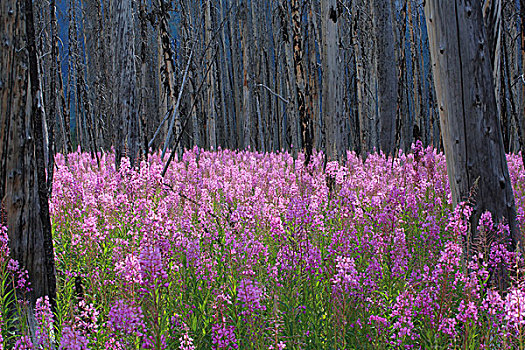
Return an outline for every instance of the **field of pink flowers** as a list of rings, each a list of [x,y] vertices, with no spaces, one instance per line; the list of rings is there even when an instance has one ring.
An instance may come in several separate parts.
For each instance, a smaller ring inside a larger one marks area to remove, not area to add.
[[[266,154],[225,150],[214,152],[191,150],[172,164],[164,178],[160,176],[164,164],[156,153],[134,171],[124,159],[121,169],[116,172],[112,155],[101,155],[100,165],[87,153],[58,156],[51,205],[58,282],[58,313],[51,316],[46,299],[38,302],[36,327],[2,328],[3,345],[16,342],[18,349],[51,349],[54,343],[60,349],[495,349],[525,349],[525,289],[517,272],[511,289],[503,295],[487,287],[488,275],[500,265],[517,266],[519,258],[498,242],[480,244],[479,254],[465,267],[462,261],[462,237],[468,230],[469,207],[463,205],[452,211],[444,156],[418,145],[409,154],[390,159],[372,154],[364,163],[350,152],[343,164],[328,163],[323,170],[323,154],[316,154],[307,170],[300,155],[296,161],[288,153]],[[516,197],[519,223],[525,228],[525,176],[519,156],[509,156],[509,166]],[[493,225],[490,215],[482,215],[480,232],[499,231],[504,238],[506,227]],[[12,269],[4,258],[0,272],[5,278]]]

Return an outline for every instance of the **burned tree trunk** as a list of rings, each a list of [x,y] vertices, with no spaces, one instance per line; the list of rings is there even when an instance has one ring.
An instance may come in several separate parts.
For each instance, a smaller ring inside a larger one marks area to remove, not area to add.
[[[305,164],[308,165],[312,154],[313,142],[313,127],[310,112],[308,108],[306,97],[306,85],[305,64],[303,60],[304,54],[302,36],[302,28],[301,23],[302,13],[301,8],[302,8],[300,0],[292,0],[291,3],[292,29],[293,57],[297,95],[297,106],[301,130],[301,135],[302,147],[305,152]]]
[[[240,24],[241,28],[242,56],[242,109],[243,113],[242,120],[242,146],[244,149],[255,146],[252,130],[254,125],[253,118],[253,98],[252,94],[253,88],[253,82],[252,78],[253,74],[252,59],[253,34],[251,18],[251,11],[247,8],[247,4],[243,2],[241,9],[241,19]]]
[[[41,98],[33,18],[32,4],[31,0],[21,1],[8,0],[0,2],[0,23],[5,23],[0,32],[5,41],[0,47],[0,121],[0,195],[7,220],[11,258],[18,260],[22,268],[27,268],[32,289],[29,300],[34,304],[38,297],[48,295],[53,305],[56,298],[56,282],[54,264],[54,257],[48,204],[42,130],[43,102]]]
[[[520,0],[520,28],[521,50],[521,61],[522,67],[525,67],[525,0]],[[520,85],[521,85],[520,94],[520,104],[519,121],[522,133],[525,133],[525,76],[522,74]],[[520,145],[522,160],[525,169],[525,135],[522,134],[520,139]]]
[[[472,253],[473,244],[478,239],[476,229],[481,214],[486,211],[490,211],[495,221],[506,219],[510,227],[511,241],[510,249],[515,249],[518,244],[522,245],[520,233],[517,226],[514,197],[509,175],[497,110],[491,66],[488,60],[489,56],[480,2],[475,1],[468,4],[460,0],[448,1],[427,0],[425,7],[436,92],[439,106],[442,136],[447,162],[447,170],[454,204],[465,200],[476,183],[474,210],[471,219],[472,231],[466,245],[465,254],[468,258]]]
[[[487,39],[494,84],[495,88],[496,103],[499,112],[501,112],[501,105],[504,101],[500,100],[502,86],[501,81],[501,48],[502,26],[502,4],[501,0],[484,0],[483,15],[486,31],[486,39]]]
[[[343,117],[336,114],[338,111],[337,104],[343,101],[337,101],[337,88],[338,90],[339,79],[337,67],[338,63],[337,61],[339,48],[337,43],[338,37],[338,30],[337,21],[338,17],[337,10],[337,0],[321,0],[322,30],[322,102],[323,121],[325,132],[325,147],[327,157],[331,160],[336,160],[342,150],[338,147],[340,144],[337,139],[338,133],[336,132],[338,127],[337,123],[337,119]]]
[[[207,143],[210,149],[217,150],[216,123],[217,123],[216,102],[216,95],[217,91],[216,82],[217,81],[216,77],[218,65],[216,65],[215,56],[214,58],[216,44],[213,42],[214,30],[212,16],[212,7],[211,0],[207,0],[205,4],[205,36],[206,58],[206,63],[211,66],[206,75],[207,88],[206,97],[207,102],[206,105],[206,127]]]
[[[158,56],[159,94],[159,117],[162,119],[174,106],[176,100],[175,85],[175,70],[174,57],[171,46],[169,31],[169,26],[168,3],[164,0],[158,0],[159,11],[158,22],[158,47],[159,51]],[[178,115],[174,115],[174,139],[177,140],[181,132],[181,123]],[[171,142],[166,135],[170,135],[169,124],[166,124],[165,133],[166,138],[163,149],[163,155]],[[180,152],[180,147],[173,151]]]
[[[135,163],[140,143],[138,132],[138,118],[136,102],[136,77],[134,41],[134,21],[132,11],[132,0],[112,0],[113,22],[113,38],[119,38],[114,41],[113,62],[113,98],[114,104],[113,115],[117,130],[117,138],[115,147],[116,153],[116,163],[119,167],[121,158],[125,153],[129,156],[132,167]],[[127,148],[126,152],[123,152],[123,147]]]
[[[397,98],[398,86],[395,62],[395,49],[394,51],[395,39],[393,33],[393,26],[392,22],[393,18],[391,5],[389,1],[381,0],[371,0],[375,36],[376,65],[377,75],[380,128],[380,146],[382,151],[386,154],[393,154],[395,145],[395,133],[397,106]]]

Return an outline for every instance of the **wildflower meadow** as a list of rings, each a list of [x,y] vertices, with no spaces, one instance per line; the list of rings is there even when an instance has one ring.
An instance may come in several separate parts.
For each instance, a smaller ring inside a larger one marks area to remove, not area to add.
[[[463,239],[469,229],[470,206],[464,203],[452,208],[444,156],[417,143],[409,153],[390,158],[374,153],[364,161],[350,151],[342,162],[324,162],[323,153],[316,153],[306,169],[301,153],[296,160],[290,154],[221,150],[216,151],[188,150],[161,176],[164,163],[157,152],[133,170],[125,158],[117,172],[112,154],[99,154],[100,163],[88,153],[57,155],[53,189],[50,201],[55,249],[58,290],[57,310],[53,315],[47,298],[38,299],[34,320],[16,319],[10,308],[24,308],[24,292],[32,287],[26,283],[24,268],[8,258],[7,228],[0,228],[0,300],[2,349],[33,349],[395,349],[525,349],[525,289],[520,254],[505,250],[508,228],[503,224],[495,224],[489,213],[483,214],[478,228],[483,237],[500,237],[478,241],[474,258],[463,260]],[[509,154],[508,159],[520,226],[525,229],[525,174],[520,156]],[[489,275],[500,268],[509,268],[511,285],[504,294],[489,286]]]

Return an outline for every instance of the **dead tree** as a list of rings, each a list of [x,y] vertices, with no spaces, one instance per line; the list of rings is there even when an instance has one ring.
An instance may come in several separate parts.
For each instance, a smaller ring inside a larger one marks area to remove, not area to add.
[[[378,98],[380,126],[380,142],[381,150],[386,154],[393,154],[395,145],[395,131],[397,108],[397,96],[398,86],[395,62],[395,52],[394,48],[395,42],[393,32],[393,20],[391,4],[389,1],[381,0],[371,0],[374,27],[376,59],[375,63],[377,72]]]
[[[481,3],[477,1],[466,3],[460,0],[449,1],[427,0],[425,6],[435,84],[440,114],[441,128],[447,163],[447,170],[454,204],[466,200],[476,183],[475,195],[471,220],[472,228],[469,236],[465,243],[465,256],[470,257],[479,238],[476,229],[481,214],[486,211],[490,211],[495,221],[507,220],[510,228],[511,243],[509,248],[514,249],[518,246],[522,246],[522,238],[517,225],[514,197],[509,175],[497,110],[493,79],[481,8]]]
[[[5,223],[8,227],[10,254],[22,267],[28,270],[32,291],[29,296],[33,306],[38,297],[48,295],[54,306],[56,298],[56,281],[54,263],[54,256],[49,213],[47,184],[45,176],[44,146],[42,125],[43,121],[43,104],[39,78],[32,5],[31,0],[21,1],[8,0],[0,2],[0,23],[4,24],[0,31],[3,41],[0,48],[0,195],[2,206],[7,214]]]
[[[131,165],[134,165],[137,157],[140,144],[138,132],[138,120],[136,90],[136,77],[134,39],[134,19],[132,11],[132,0],[112,0],[113,21],[113,38],[117,38],[113,44],[113,117],[117,132],[117,138],[115,146],[116,155],[115,156],[117,166],[119,166],[121,158],[124,154],[128,155],[130,159]],[[122,149],[127,147],[127,153]]]

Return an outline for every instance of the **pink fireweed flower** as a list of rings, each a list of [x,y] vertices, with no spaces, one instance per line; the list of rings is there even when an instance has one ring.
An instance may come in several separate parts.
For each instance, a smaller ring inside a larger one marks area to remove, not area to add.
[[[487,211],[481,214],[478,224],[478,230],[484,230],[485,232],[489,232],[494,230],[494,224],[491,213]]]
[[[127,283],[133,283],[142,284],[143,280],[142,281],[141,267],[139,258],[138,258],[132,254],[127,254],[124,259],[124,261],[119,261],[115,267],[115,271],[119,277]]]
[[[441,273],[448,272],[454,273],[458,266],[460,266],[462,254],[462,248],[460,244],[452,242],[446,242],[444,251],[442,251],[438,261],[439,263],[437,270]]]
[[[517,257],[516,253],[508,250],[507,246],[503,243],[494,243],[491,247],[488,260],[490,268],[494,269],[500,266],[509,267],[513,265],[517,261]]]
[[[396,320],[393,325],[395,333],[392,337],[399,345],[406,336],[412,339],[415,339],[413,317],[415,316],[414,307],[415,302],[414,297],[411,292],[407,290],[402,292],[396,299],[396,301],[393,307],[391,316]]]
[[[525,324],[525,292],[522,287],[518,287],[510,290],[506,297],[505,302],[504,311],[505,309],[505,319],[507,322],[509,328],[519,328]]]
[[[390,323],[386,318],[376,315],[370,315],[368,324],[373,326],[375,327],[379,335],[380,334],[389,327]]]
[[[261,305],[261,301],[265,298],[265,294],[264,289],[260,287],[259,283],[256,281],[252,281],[248,279],[243,279],[240,283],[238,289],[238,293],[237,298],[243,307],[247,309],[247,311],[243,311],[243,314],[250,314],[257,310],[264,310],[267,308],[263,305]]]
[[[460,202],[454,210],[453,215],[449,221],[446,228],[447,231],[451,231],[453,233],[453,237],[457,239],[464,236],[468,233],[469,227],[469,220],[472,213],[474,209],[466,202]]]
[[[490,315],[496,315],[500,314],[504,311],[505,305],[505,303],[498,291],[493,290],[489,290],[485,298],[482,303],[482,309],[487,311]]]
[[[93,304],[88,304],[83,300],[81,300],[78,305],[77,310],[77,315],[75,315],[75,329],[79,330],[86,336],[90,336],[98,331],[98,319],[99,311],[97,311]]]
[[[190,337],[187,331],[183,333],[183,334],[179,339],[180,344],[179,349],[180,350],[194,350],[196,349],[193,343],[193,338]]]
[[[88,350],[88,346],[89,342],[88,338],[84,336],[81,332],[76,331],[73,327],[69,326],[65,326],[62,331],[61,339],[60,343],[59,350]]]
[[[36,343],[37,347],[41,347],[46,349],[51,347],[54,326],[53,328],[54,321],[48,296],[44,297],[38,298],[36,302],[35,313],[37,327],[35,333]]]
[[[14,346],[14,350],[33,350],[34,348],[33,344],[29,336],[23,336],[19,338],[18,338]]]
[[[471,301],[467,303],[463,300],[462,299],[458,308],[458,313],[456,317],[458,321],[472,325],[478,320],[478,311],[477,307],[475,303]]]
[[[140,263],[140,272],[142,281],[142,285],[146,288],[151,290],[155,288],[155,286],[165,286],[165,281],[167,280],[168,276],[166,272],[159,247],[148,245],[142,249],[139,259]]]
[[[220,323],[212,325],[212,342],[214,345],[214,349],[218,350],[221,349],[237,349],[238,347],[236,338],[235,333],[235,326],[229,326],[223,322]]]
[[[15,280],[15,287],[18,289],[23,290],[28,292],[31,291],[29,278],[28,275],[28,270],[22,269],[17,261],[13,259],[10,259],[7,266],[8,270],[12,273]]]
[[[7,227],[0,224],[0,263],[6,262],[8,258],[9,260],[9,247],[8,243],[9,241],[8,236],[8,232]]]
[[[355,262],[353,258],[339,256],[336,259],[336,274],[331,280],[333,287],[340,290],[345,292],[358,290],[360,287],[360,281],[356,267]]]
[[[456,327],[457,321],[457,319],[453,317],[449,318],[442,319],[438,326],[438,330],[444,334],[445,334],[451,337],[451,338],[455,338],[457,335]]]
[[[145,330],[145,326],[143,320],[143,314],[140,307],[130,306],[124,300],[119,300],[111,308],[108,315],[108,324],[109,328],[113,334],[119,334],[125,336],[132,336],[143,337]]]
[[[98,221],[97,217],[93,215],[89,215],[88,217],[84,218],[84,221],[81,226],[84,236],[89,239],[98,240],[103,238],[100,233],[97,226],[97,221]]]
[[[275,348],[273,345],[270,345],[268,349],[271,350],[284,350],[286,347],[286,343],[282,341],[279,341],[279,344],[278,342]]]
[[[106,346],[106,350],[126,350],[130,348],[122,344],[122,342],[117,339],[113,337],[112,337],[108,339],[105,345]]]

